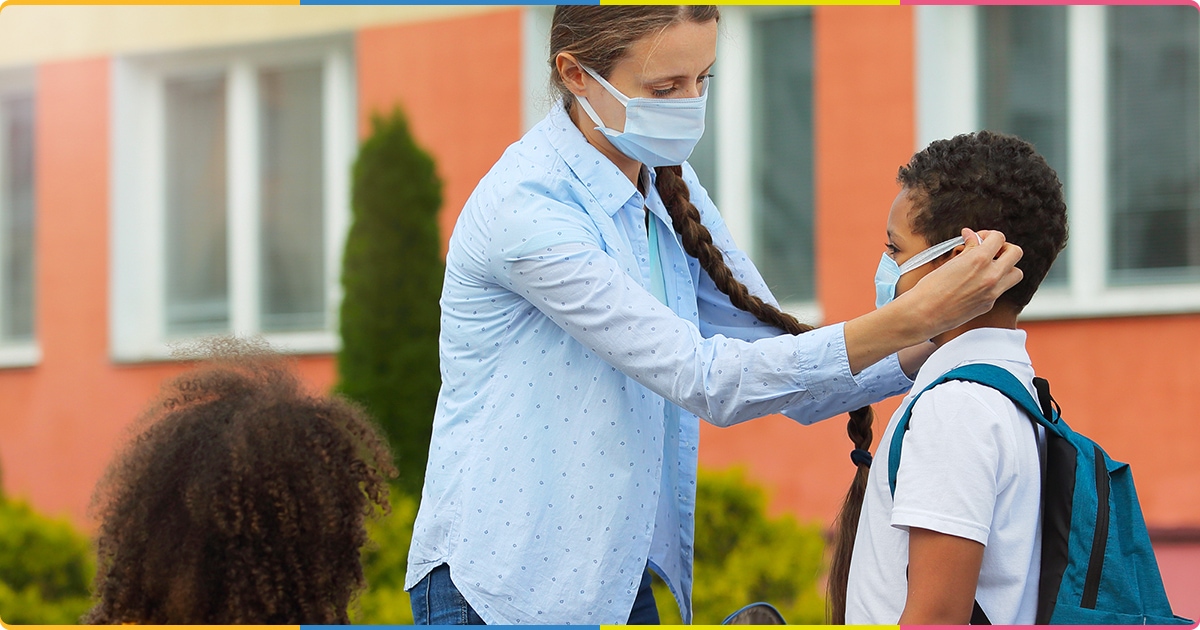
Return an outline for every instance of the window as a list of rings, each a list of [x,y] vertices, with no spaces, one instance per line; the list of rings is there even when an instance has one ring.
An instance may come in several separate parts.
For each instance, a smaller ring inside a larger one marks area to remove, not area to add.
[[[1066,6],[988,6],[979,8],[979,97],[981,128],[1017,135],[1033,144],[1059,175],[1060,180],[1067,186],[1067,134],[1068,130],[1067,85]],[[1067,281],[1067,254],[1062,254],[1054,263],[1042,286],[1064,286]]]
[[[705,133],[689,160],[716,205],[739,246],[749,253],[783,307],[806,322],[817,323],[821,315],[815,303],[813,204],[812,28],[810,8],[756,8],[723,6],[721,12],[718,58],[708,96]],[[525,10],[523,56],[524,125],[527,130],[544,116],[556,95],[550,94],[547,44],[552,13],[548,7],[531,7]]]
[[[815,288],[813,144],[813,55],[811,10],[807,8],[754,8],[726,6],[722,10],[716,77],[710,88],[706,134],[690,160],[739,245],[748,252],[782,306],[805,322],[816,323],[821,319]]]
[[[349,40],[334,39],[227,50],[117,60],[115,73],[114,154],[113,355],[119,360],[133,361],[168,357],[171,344],[213,334],[264,335],[276,348],[299,352],[328,352],[336,349],[336,309],[340,301],[340,254],[348,218],[350,168],[355,147],[354,91]]]
[[[0,76],[0,129],[0,366],[17,366],[35,364],[39,359],[35,338],[34,230],[35,226],[34,165],[34,100],[31,76]]]
[[[1113,283],[1134,284],[1158,282],[1200,282],[1200,52],[1200,33],[1196,11],[1183,7],[1163,7],[1153,10],[1114,7],[1108,11],[1108,38],[1109,88],[1107,92],[1109,152],[1108,167],[1110,206],[1110,278]]]
[[[813,54],[811,14],[807,11],[776,16],[761,16],[753,20],[755,84],[754,122],[754,231],[752,255],[773,292],[781,302],[813,302],[815,298],[813,144]]]
[[[1144,314],[1200,311],[1200,14],[1183,6],[1072,7],[920,7],[917,16],[918,66],[918,136],[921,143],[987,126],[1024,136],[1038,146],[1065,183],[1072,240],[1025,314],[1029,318]]]

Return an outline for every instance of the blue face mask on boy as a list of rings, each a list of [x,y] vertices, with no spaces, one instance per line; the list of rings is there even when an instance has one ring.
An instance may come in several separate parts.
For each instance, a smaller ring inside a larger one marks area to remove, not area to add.
[[[928,263],[961,245],[965,242],[963,237],[959,236],[933,246],[915,255],[902,265],[898,265],[886,252],[882,256],[875,276],[876,298],[876,309],[881,308],[895,299],[896,286],[901,276]]]

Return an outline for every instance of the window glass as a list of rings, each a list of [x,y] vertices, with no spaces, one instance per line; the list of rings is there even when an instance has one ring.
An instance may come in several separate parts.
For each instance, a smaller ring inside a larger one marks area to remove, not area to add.
[[[1056,171],[1061,181],[1066,185],[1068,151],[1067,68],[1067,6],[987,6],[979,8],[980,110],[982,128],[1018,136],[1030,142]],[[1067,257],[1064,251],[1056,260],[1043,284],[1065,286],[1067,282]]]
[[[1110,7],[1108,15],[1108,99],[1109,119],[1110,279],[1115,283],[1200,280],[1200,56],[1200,16],[1193,7]]]
[[[34,209],[34,152],[33,98],[29,96],[11,96],[0,101],[0,121],[3,125],[0,150],[0,163],[3,167],[0,177],[0,266],[0,309],[0,341],[31,341],[34,334],[34,279],[33,275]]]
[[[753,189],[754,193],[754,260],[780,303],[815,300],[815,286],[813,218],[813,65],[811,13],[805,13],[763,16],[753,23],[755,45],[753,66],[756,74],[753,84],[755,93]]]
[[[226,171],[226,82],[223,76],[213,77],[168,79],[165,84],[166,189],[165,193],[166,329],[170,334],[227,331],[229,323],[227,266]]]
[[[324,328],[325,314],[322,119],[322,83],[320,66],[262,70],[259,74],[259,99],[261,222],[261,324],[264,331],[310,330]]]

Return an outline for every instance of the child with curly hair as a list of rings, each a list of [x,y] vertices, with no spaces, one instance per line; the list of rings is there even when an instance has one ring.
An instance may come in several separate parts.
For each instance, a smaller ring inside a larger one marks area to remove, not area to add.
[[[850,427],[857,447],[851,457],[859,469],[841,516],[829,587],[832,622],[855,624],[965,624],[982,614],[995,624],[1032,624],[1035,618],[1040,567],[1042,431],[1001,392],[975,383],[951,380],[922,394],[913,406],[893,496],[889,482],[889,448],[897,424],[914,398],[941,375],[964,364],[993,363],[1015,375],[1036,399],[1033,368],[1017,320],[1067,241],[1067,219],[1061,184],[1055,172],[1028,142],[1011,136],[981,131],[934,142],[898,170],[902,189],[892,204],[887,223],[887,248],[876,276],[877,304],[884,305],[963,250],[962,227],[999,230],[1025,253],[1017,265],[1024,279],[999,297],[991,311],[932,339],[937,348],[918,372],[913,388],[887,426],[871,466],[871,427]]]
[[[209,361],[167,383],[158,399],[144,412],[136,437],[120,452],[97,487],[93,508],[100,519],[94,608],[82,619],[85,623],[194,624],[347,624],[349,602],[365,585],[359,550],[368,541],[364,521],[378,510],[389,511],[387,478],[396,475],[385,441],[360,408],[335,397],[310,396],[280,358],[242,342],[225,341],[214,344]]]

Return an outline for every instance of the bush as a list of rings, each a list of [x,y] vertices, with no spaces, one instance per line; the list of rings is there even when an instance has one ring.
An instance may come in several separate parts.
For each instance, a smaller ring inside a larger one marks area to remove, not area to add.
[[[818,525],[800,526],[790,514],[771,519],[766,516],[766,497],[762,488],[748,482],[740,469],[716,472],[700,469],[697,484],[695,559],[693,595],[693,624],[720,624],[725,617],[747,604],[764,600],[778,608],[789,624],[824,624],[825,603],[822,586],[825,541]],[[655,599],[664,624],[681,624],[678,608],[665,583],[655,577]]]
[[[64,520],[47,518],[36,513],[24,502],[7,500],[0,496],[0,618],[10,624],[74,624],[91,607],[90,584],[95,572],[95,562],[88,540]]]
[[[364,405],[387,434],[400,472],[399,485],[409,493],[418,494],[422,485],[440,379],[438,345],[440,318],[439,301],[444,272],[437,214],[441,204],[441,185],[430,156],[415,144],[403,114],[397,109],[388,118],[373,117],[373,133],[361,148],[353,170],[353,219],[345,247],[342,276],[344,291],[340,320],[342,347],[338,355],[339,392]]]
[[[393,492],[391,497],[392,513],[367,525],[371,542],[362,553],[364,572],[368,585],[366,590],[352,607],[351,620],[356,624],[388,625],[413,623],[408,593],[404,589],[407,559],[418,502],[411,496],[398,492]]]

